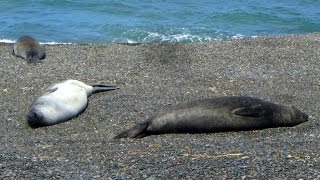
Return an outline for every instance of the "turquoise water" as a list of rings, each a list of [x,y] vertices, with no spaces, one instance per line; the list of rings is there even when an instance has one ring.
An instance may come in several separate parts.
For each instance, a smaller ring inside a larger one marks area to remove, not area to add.
[[[292,34],[302,34],[320,31],[320,0],[297,0],[293,1],[283,0],[258,0],[254,1],[242,0],[217,0],[213,1],[205,0],[177,0],[173,1],[161,0],[120,1],[84,0],[14,0],[0,0],[0,41],[5,42],[15,41],[20,35],[31,35],[45,43],[53,42],[60,43],[135,43],[140,42],[144,43],[163,42],[198,42],[225,39]]]

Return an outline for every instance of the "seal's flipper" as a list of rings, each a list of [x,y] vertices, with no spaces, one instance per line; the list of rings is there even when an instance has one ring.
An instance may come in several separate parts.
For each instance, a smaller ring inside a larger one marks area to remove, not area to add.
[[[142,138],[148,135],[147,133],[147,129],[150,123],[150,122],[147,121],[147,122],[142,123],[138,124],[131,128],[122,132],[116,136],[115,135],[114,139],[127,138]]]
[[[59,88],[57,87],[50,87],[48,88],[47,88],[44,94],[45,95],[46,95],[50,94],[54,92]]]
[[[116,87],[114,85],[104,84],[91,84],[92,87]]]
[[[257,117],[262,116],[265,112],[265,110],[263,109],[261,104],[257,104],[259,105],[249,106],[251,107],[245,107],[237,108],[232,111],[233,114],[241,116],[246,116]]]
[[[90,86],[94,87],[93,88],[92,92],[93,94],[95,93],[107,91],[110,91],[119,89],[120,88],[113,85],[107,85],[99,84],[95,84]]]

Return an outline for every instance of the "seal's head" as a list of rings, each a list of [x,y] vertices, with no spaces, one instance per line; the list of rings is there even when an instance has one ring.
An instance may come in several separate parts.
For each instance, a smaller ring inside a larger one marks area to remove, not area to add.
[[[281,108],[280,109],[280,110],[274,114],[277,118],[276,118],[278,122],[277,123],[283,126],[294,126],[302,123],[308,121],[308,115],[297,108],[293,106],[285,106]]]
[[[45,58],[45,53],[41,47],[40,47],[37,49],[33,48],[29,50],[26,54],[26,59],[28,60],[35,61],[40,60]]]
[[[29,126],[33,128],[37,128],[43,126],[45,123],[45,119],[42,112],[36,109],[32,109],[28,111],[27,116],[27,122]]]
[[[291,107],[293,114],[295,120],[296,118],[296,120],[298,124],[308,121],[308,115],[305,113],[301,111],[297,108],[294,106],[290,106],[290,109]]]

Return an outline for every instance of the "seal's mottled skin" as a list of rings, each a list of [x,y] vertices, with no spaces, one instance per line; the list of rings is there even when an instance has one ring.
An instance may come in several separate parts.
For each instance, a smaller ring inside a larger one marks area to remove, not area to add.
[[[17,56],[23,58],[27,60],[34,61],[40,60],[45,58],[46,55],[45,50],[43,46],[41,46],[39,42],[33,38],[29,36],[21,36],[15,43],[13,49],[13,53]]]
[[[91,86],[76,80],[67,80],[62,82],[49,86],[46,90],[44,94],[36,99],[31,105],[27,113],[27,122],[31,127],[36,128],[42,126],[47,126],[63,122],[68,120],[80,114],[87,106],[88,102],[88,98],[91,94],[99,92],[114,90],[118,89],[117,87],[110,85],[99,85],[101,84],[91,85]]]
[[[267,128],[297,125],[308,120],[308,116],[293,106],[285,106],[265,101],[251,97],[234,96],[232,97],[216,97],[208,99],[195,101],[174,106],[160,112],[153,117],[142,123],[135,126],[119,134],[114,138],[141,138],[149,135],[169,133],[207,133],[229,131],[234,131],[251,130]]]

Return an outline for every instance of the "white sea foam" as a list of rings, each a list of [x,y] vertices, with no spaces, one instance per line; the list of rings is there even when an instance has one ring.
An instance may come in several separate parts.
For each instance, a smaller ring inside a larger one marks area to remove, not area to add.
[[[171,34],[162,34],[155,32],[147,32],[148,35],[142,39],[142,42],[199,42],[215,40],[213,38],[208,36],[202,35],[203,36],[198,35],[194,35],[189,33]]]
[[[74,44],[69,42],[65,43],[55,42],[51,41],[53,42],[40,42],[40,44],[53,45],[63,45]]]
[[[158,43],[156,42],[165,43],[184,42],[199,42],[218,41],[230,39],[237,39],[252,38],[256,38],[259,36],[254,36],[248,37],[244,35],[240,34],[237,34],[232,36],[228,36],[221,34],[220,34],[216,37],[203,36],[197,35],[193,35],[188,33],[182,34],[174,34],[170,35],[162,34],[154,32],[148,32],[147,36],[141,39],[137,40],[128,39],[124,40],[126,42],[125,43],[131,44],[142,43]],[[119,42],[119,38],[118,40],[114,40],[111,42],[115,43]],[[120,40],[120,42],[123,42],[123,40]]]
[[[241,34],[237,34],[233,36],[232,35],[232,39],[243,39],[245,36]]]
[[[0,43],[14,43],[15,41],[14,40],[6,39],[0,39]]]
[[[67,44],[73,44],[68,42],[66,43],[57,42],[51,41],[53,42],[40,42],[40,44],[52,45]],[[16,41],[17,40],[5,39],[0,39],[0,43],[15,43]]]
[[[128,39],[127,42],[129,44],[135,44],[139,42],[136,41]]]
[[[167,42],[171,43],[176,42],[187,42],[185,43],[194,42],[198,42],[217,41],[231,39],[242,39],[247,38],[249,37],[239,33],[235,33],[221,32],[217,30],[212,30],[215,32],[210,32],[214,34],[214,36],[206,35],[211,33],[207,31],[207,34],[194,34],[191,30],[187,28],[183,28],[179,29],[169,30],[165,32],[160,32],[148,31],[136,28],[137,29],[132,29],[127,31],[123,33],[123,37],[129,37],[125,39],[116,39],[111,42],[125,42],[130,44],[131,43],[159,43]]]

